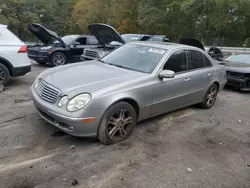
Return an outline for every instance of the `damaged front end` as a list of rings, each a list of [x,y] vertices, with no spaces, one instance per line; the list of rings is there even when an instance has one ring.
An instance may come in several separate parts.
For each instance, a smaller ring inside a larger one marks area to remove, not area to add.
[[[227,71],[227,81],[228,79],[227,84],[228,86],[236,88],[242,90],[250,90],[250,73],[241,73],[229,71]]]

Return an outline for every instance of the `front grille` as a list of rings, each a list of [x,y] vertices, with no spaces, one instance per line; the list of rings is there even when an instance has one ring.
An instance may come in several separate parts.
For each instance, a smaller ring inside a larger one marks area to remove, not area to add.
[[[29,48],[28,53],[28,55],[33,56],[46,56],[47,54],[47,52],[40,52],[36,50],[30,50]]]
[[[240,77],[244,77],[244,73],[239,73],[235,72],[227,71],[227,75],[229,76]]]
[[[60,91],[58,89],[44,81],[45,80],[39,79],[38,82],[37,89],[36,87],[37,92],[41,98],[45,101],[49,102],[50,103],[55,103],[57,101]]]
[[[86,56],[95,57],[95,58],[99,58],[99,56],[98,52],[90,50],[85,50],[84,52]]]
[[[37,55],[39,53],[35,50],[33,50],[29,49],[28,51],[28,55]]]

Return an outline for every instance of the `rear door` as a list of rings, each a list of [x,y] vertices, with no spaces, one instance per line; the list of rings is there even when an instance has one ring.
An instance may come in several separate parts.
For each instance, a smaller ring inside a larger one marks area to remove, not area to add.
[[[212,64],[208,58],[202,53],[198,51],[194,50],[189,50],[187,51],[188,63],[188,71],[192,73],[191,77],[189,82],[190,88],[192,91],[192,100],[194,101],[198,101],[202,100],[204,96],[207,89],[211,83],[212,79],[214,75],[214,70]]]

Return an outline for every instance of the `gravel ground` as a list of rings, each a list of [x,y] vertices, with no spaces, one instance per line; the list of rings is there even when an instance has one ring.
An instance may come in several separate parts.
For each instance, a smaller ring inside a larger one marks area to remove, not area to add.
[[[221,92],[214,107],[209,110],[204,110],[194,107],[188,108],[143,122],[136,127],[132,136],[125,142],[109,146],[103,145],[94,139],[86,138],[76,138],[65,134],[41,119],[36,113],[29,96],[29,87],[38,75],[45,67],[34,64],[32,72],[24,77],[13,79],[5,91],[0,93],[0,187],[7,188],[66,188],[70,187],[89,188],[161,188],[165,187],[174,188],[245,188],[250,187],[250,106],[249,93],[241,93],[229,90],[225,90]]]

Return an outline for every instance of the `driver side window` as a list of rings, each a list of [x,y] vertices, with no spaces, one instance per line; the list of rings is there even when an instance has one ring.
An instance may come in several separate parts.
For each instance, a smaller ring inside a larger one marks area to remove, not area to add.
[[[167,61],[163,68],[163,70],[171,70],[175,72],[175,73],[179,73],[187,71],[187,61],[186,52],[184,50],[180,50],[175,52],[174,52]]]
[[[79,38],[74,42],[79,42],[81,46],[82,45],[86,45],[87,41],[86,38]]]

